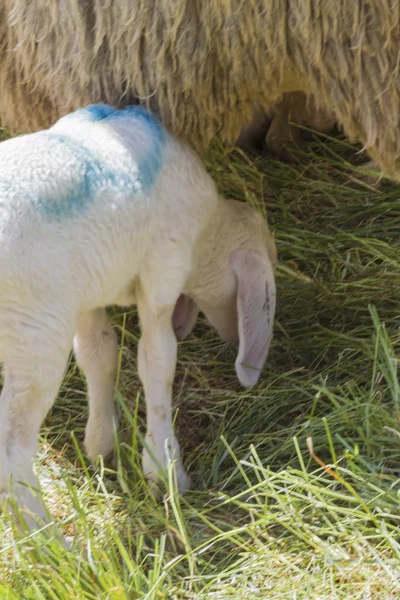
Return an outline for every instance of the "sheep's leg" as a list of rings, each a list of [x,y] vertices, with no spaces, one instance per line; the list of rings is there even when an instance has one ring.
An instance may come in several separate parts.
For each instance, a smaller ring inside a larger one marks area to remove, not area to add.
[[[85,449],[88,456],[93,461],[100,455],[106,457],[112,453],[114,442],[114,425],[117,419],[114,398],[114,391],[118,357],[118,349],[116,332],[111,325],[105,309],[101,308],[82,314],[78,320],[77,331],[74,340],[74,350],[78,363],[84,372],[87,380],[89,404],[89,417],[86,429],[85,442]]]
[[[178,488],[181,492],[190,487],[190,480],[185,472],[181,461],[179,445],[173,430],[172,415],[172,388],[176,363],[177,351],[177,342],[172,323],[173,305],[165,307],[153,307],[146,298],[139,296],[138,301],[138,306],[142,332],[138,351],[139,375],[145,392],[147,411],[147,431],[143,456],[143,472],[150,481],[157,481],[165,472],[169,457],[175,464]]]
[[[12,383],[12,375],[5,366],[4,383],[0,399],[0,437],[1,441],[0,452],[0,506],[4,505],[5,501],[10,499],[11,490],[19,508],[28,510],[28,515],[24,515],[30,526],[34,525],[29,517],[29,511],[45,520],[46,513],[37,491],[38,483],[31,468],[31,463],[36,451],[36,438],[38,431],[32,425],[32,435],[25,438],[15,422],[17,418],[17,408],[29,403],[29,391],[22,389],[23,383],[16,381]],[[24,438],[19,441],[15,438]],[[32,494],[29,487],[33,489]],[[11,505],[7,505],[10,510]]]
[[[42,421],[53,404],[61,383],[70,350],[71,339],[63,345],[57,339],[57,347],[53,346],[48,340],[41,337],[43,330],[36,324],[30,328],[26,327],[22,332],[19,344],[8,353],[4,363],[4,384],[0,399],[0,504],[3,504],[11,492],[20,508],[25,507],[31,512],[43,519],[47,516],[37,489],[38,483],[32,471],[32,464],[37,448],[37,438]],[[27,522],[31,528],[34,522],[28,516]]]

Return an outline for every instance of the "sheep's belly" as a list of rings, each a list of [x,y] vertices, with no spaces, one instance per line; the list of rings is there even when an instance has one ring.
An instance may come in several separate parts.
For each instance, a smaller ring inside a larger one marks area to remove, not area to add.
[[[129,284],[119,291],[113,304],[124,307],[132,306],[137,303],[136,295],[135,282],[131,281]]]

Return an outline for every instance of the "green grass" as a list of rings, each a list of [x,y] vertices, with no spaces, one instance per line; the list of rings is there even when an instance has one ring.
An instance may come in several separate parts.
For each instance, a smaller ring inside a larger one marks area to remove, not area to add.
[[[220,341],[202,319],[186,342],[181,343],[174,390],[177,429],[186,465],[194,481],[194,490],[181,498],[171,488],[159,504],[151,496],[140,470],[141,437],[145,429],[144,403],[137,375],[136,351],[139,334],[136,312],[111,311],[122,342],[118,398],[122,424],[115,468],[103,466],[89,470],[81,452],[87,410],[84,381],[72,359],[58,399],[43,428],[36,467],[48,506],[71,544],[69,552],[54,538],[20,537],[8,517],[0,521],[0,599],[6,599],[212,599],[383,599],[400,597],[400,390],[397,371],[400,342],[400,187],[383,182],[375,186],[360,177],[359,166],[368,159],[345,142],[327,138],[301,149],[293,149],[293,162],[287,164],[268,158],[252,158],[214,144],[204,160],[224,194],[253,204],[266,214],[276,237],[280,262],[277,272],[278,298],[274,340],[261,382],[252,390],[241,390],[234,373],[234,350]]]

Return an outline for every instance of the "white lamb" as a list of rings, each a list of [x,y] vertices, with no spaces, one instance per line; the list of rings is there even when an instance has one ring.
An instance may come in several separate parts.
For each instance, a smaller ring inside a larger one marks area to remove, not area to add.
[[[147,430],[143,460],[143,471],[152,482],[158,479],[171,455],[175,461],[177,483],[182,491],[191,483],[183,468],[172,422],[172,388],[177,352],[177,339],[183,339],[191,332],[200,309],[223,339],[239,344],[236,369],[240,382],[247,387],[257,382],[268,352],[272,334],[275,305],[274,266],[277,258],[274,241],[262,217],[247,205],[219,197],[213,181],[194,152],[171,136],[150,113],[136,106],[118,110],[106,105],[93,105],[66,116],[48,130],[0,143],[0,359],[4,367],[4,385],[0,399],[0,504],[12,491],[18,503],[42,517],[46,514],[40,500],[35,499],[29,488],[37,485],[32,469],[39,429],[58,392],[72,345],[78,362],[88,380],[89,414],[84,445],[90,460],[113,451],[113,425],[115,421],[114,389],[117,364],[117,338],[104,310],[107,305],[138,305],[142,334],[139,346],[139,375],[144,389],[147,407]]]

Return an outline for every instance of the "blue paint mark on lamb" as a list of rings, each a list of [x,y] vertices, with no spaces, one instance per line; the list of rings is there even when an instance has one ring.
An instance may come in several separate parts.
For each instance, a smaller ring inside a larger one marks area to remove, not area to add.
[[[163,164],[163,149],[165,142],[165,132],[159,120],[141,107],[131,106],[121,110],[102,104],[88,106],[60,119],[54,128],[30,136],[30,144],[26,150],[26,168],[20,169],[18,178],[13,177],[12,169],[7,173],[7,168],[0,178],[0,190],[8,195],[22,194],[31,200],[31,204],[49,220],[60,220],[76,216],[84,212],[101,192],[114,192],[119,195],[133,196],[148,193],[156,181]],[[107,156],[107,148],[101,145],[96,153],[96,127],[112,126],[121,118],[126,119],[127,125],[123,135],[131,136],[134,143],[136,123],[141,136],[146,135],[146,143],[139,146],[145,148],[132,157],[127,146],[122,160],[116,160],[112,153]],[[73,120],[76,124],[87,122],[94,127],[87,130],[90,143],[86,144],[83,136],[74,134]],[[66,121],[71,123],[71,134],[64,127],[57,131],[57,125]],[[24,172],[26,172],[26,180],[24,184]]]

